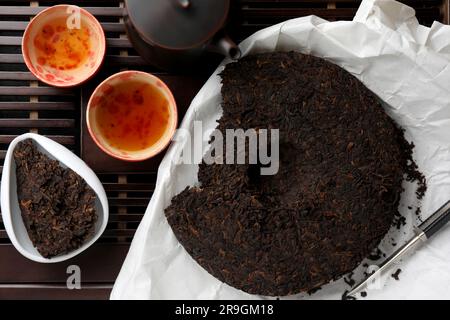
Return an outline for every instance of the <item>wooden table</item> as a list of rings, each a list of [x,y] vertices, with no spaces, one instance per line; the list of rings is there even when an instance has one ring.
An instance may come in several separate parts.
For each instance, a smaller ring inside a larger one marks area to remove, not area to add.
[[[10,243],[0,217],[0,299],[25,299],[29,298],[52,299],[107,299],[127,252],[134,233],[145,211],[156,181],[156,172],[160,158],[139,164],[132,165],[112,159],[100,152],[86,133],[83,117],[86,102],[93,88],[108,75],[126,69],[136,69],[154,73],[167,82],[175,94],[181,118],[190,102],[220,60],[213,56],[206,65],[194,75],[187,75],[167,73],[150,66],[139,57],[127,39],[122,21],[123,2],[119,0],[79,0],[66,2],[85,7],[99,19],[107,35],[107,55],[104,66],[98,75],[85,86],[72,89],[61,89],[49,87],[37,81],[24,65],[20,47],[22,34],[30,19],[47,6],[60,3],[56,1],[0,0],[0,171],[9,142],[18,135],[30,131],[45,135],[66,146],[82,157],[97,173],[103,183],[109,197],[110,217],[107,229],[101,238],[95,245],[79,256],[67,262],[47,265],[35,263],[22,257]],[[228,29],[233,38],[239,41],[260,29],[291,18],[314,14],[329,20],[352,20],[360,1],[352,0],[234,0]],[[416,8],[420,22],[429,25],[435,20],[448,23],[449,0],[409,0],[404,2]],[[67,269],[68,265],[77,265],[81,268],[82,290],[66,290]]]

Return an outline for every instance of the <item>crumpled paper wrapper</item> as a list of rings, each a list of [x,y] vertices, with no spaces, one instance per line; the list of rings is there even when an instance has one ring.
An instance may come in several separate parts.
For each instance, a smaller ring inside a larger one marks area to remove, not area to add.
[[[415,186],[406,183],[399,210],[406,219],[406,225],[397,230],[394,226],[379,247],[387,256],[395,251],[394,242],[399,246],[412,236],[414,225],[419,225],[420,221],[414,211],[419,204],[423,210],[420,216],[423,220],[450,198],[450,27],[435,21],[431,28],[419,25],[413,9],[396,1],[364,0],[353,21],[329,22],[315,16],[304,17],[287,21],[260,31],[243,41],[240,46],[244,55],[275,51],[296,51],[324,58],[344,68],[360,80],[386,103],[385,109],[396,122],[406,130],[406,138],[415,143],[414,158],[427,179],[429,189],[420,204],[415,197]],[[197,182],[198,165],[176,164],[174,160],[179,156],[184,145],[190,141],[180,139],[171,146],[159,168],[156,188],[145,215],[136,233],[129,252],[111,294],[111,299],[269,299],[248,294],[220,282],[196,263],[178,242],[164,216],[164,208],[168,206],[173,196]],[[450,226],[447,226],[412,255],[403,259],[398,268],[402,269],[399,282],[390,277],[396,271],[396,267],[381,279],[381,288],[367,291],[367,299],[383,299],[450,298]],[[216,127],[216,121],[221,115],[220,78],[218,74],[229,61],[224,61],[194,99],[180,127],[192,131],[194,120],[202,121],[205,134],[204,145],[206,147],[208,133]],[[297,299],[340,299],[344,291],[351,288],[341,279],[325,286],[314,295],[302,294],[286,298]],[[360,280],[365,267],[361,266],[354,272],[353,279]],[[365,261],[370,265],[378,262]]]

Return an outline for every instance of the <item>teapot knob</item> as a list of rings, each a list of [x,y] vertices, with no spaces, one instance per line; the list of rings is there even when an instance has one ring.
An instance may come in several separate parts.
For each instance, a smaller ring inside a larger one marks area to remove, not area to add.
[[[189,0],[177,0],[180,6],[185,9],[189,8],[191,5],[191,1]]]

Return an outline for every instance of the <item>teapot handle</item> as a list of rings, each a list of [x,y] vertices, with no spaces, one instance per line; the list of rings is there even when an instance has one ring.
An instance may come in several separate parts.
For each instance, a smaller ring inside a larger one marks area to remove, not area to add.
[[[234,60],[238,60],[241,56],[241,52],[239,48],[236,44],[229,36],[225,34],[212,42],[212,43],[208,45],[207,50],[208,51],[218,53],[230,58]]]

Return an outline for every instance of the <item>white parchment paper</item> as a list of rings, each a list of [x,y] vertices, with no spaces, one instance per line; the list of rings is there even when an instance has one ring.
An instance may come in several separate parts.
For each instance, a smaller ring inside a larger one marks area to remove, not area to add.
[[[263,52],[293,50],[325,58],[349,71],[386,102],[386,110],[406,131],[406,138],[416,144],[414,158],[428,180],[428,191],[422,202],[422,218],[426,218],[450,198],[450,27],[436,22],[429,28],[419,25],[413,9],[398,2],[387,0],[364,0],[353,21],[330,22],[314,16],[293,19],[258,32],[239,45],[245,55]],[[163,209],[169,204],[172,197],[182,191],[185,187],[197,183],[198,165],[176,165],[173,160],[180,155],[185,140],[173,143],[159,168],[156,188],[145,215],[136,233],[129,252],[111,294],[111,299],[259,299],[263,297],[246,294],[219,281],[198,265],[179,244],[166,220]],[[450,298],[450,226],[447,226],[411,256],[401,262],[400,281],[395,281],[388,273],[382,280],[382,289],[368,291],[367,298],[377,299]],[[221,115],[220,79],[217,75],[223,68],[226,60],[211,77],[193,101],[182,123],[181,127],[192,131],[194,119],[203,121],[204,133],[216,127],[216,121]],[[414,195],[414,186],[405,184],[406,190],[402,197],[400,211],[407,219],[407,225],[398,230],[394,227],[380,246],[381,250],[388,255],[396,250],[390,243],[403,244],[412,234],[413,226],[419,223],[414,211],[418,204]],[[324,287],[312,296],[302,294],[289,298],[322,299],[340,299],[342,293],[350,287],[342,279]],[[363,266],[355,271],[354,279],[359,280]]]

